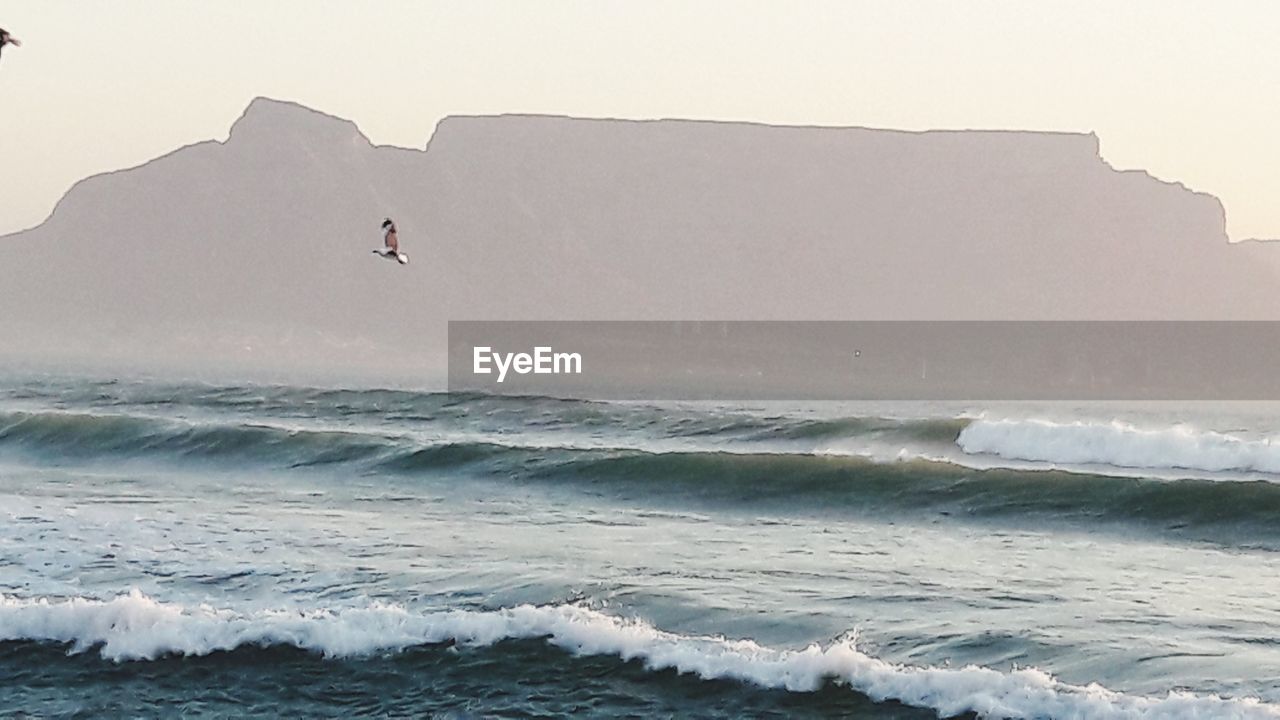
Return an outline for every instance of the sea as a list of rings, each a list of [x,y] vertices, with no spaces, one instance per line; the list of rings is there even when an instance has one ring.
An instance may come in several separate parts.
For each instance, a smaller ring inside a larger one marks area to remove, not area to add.
[[[439,717],[1280,718],[1280,408],[1273,404],[692,403],[604,402],[376,388],[17,374],[0,377],[0,716],[13,717]]]

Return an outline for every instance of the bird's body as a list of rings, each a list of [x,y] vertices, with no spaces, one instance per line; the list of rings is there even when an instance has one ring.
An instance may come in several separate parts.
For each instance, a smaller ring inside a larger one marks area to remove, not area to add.
[[[390,218],[385,218],[382,224],[382,229],[384,240],[384,247],[390,251],[397,254],[399,253],[398,236],[395,224]]]

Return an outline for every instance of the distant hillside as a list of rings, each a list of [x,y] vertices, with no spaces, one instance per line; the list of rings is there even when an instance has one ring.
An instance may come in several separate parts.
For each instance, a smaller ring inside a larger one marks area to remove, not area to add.
[[[1100,159],[1095,136],[1055,133],[804,128],[670,120],[645,122],[532,116],[452,117],[441,122],[425,151],[373,146],[352,123],[288,103],[258,99],[232,128],[228,141],[195,144],[135,168],[89,178],[73,187],[42,226],[0,240],[0,354],[285,367],[395,368],[412,374],[439,366],[446,319],[524,318],[665,319],[1280,319],[1275,247],[1260,243],[1228,244],[1219,200],[1136,172],[1117,172]],[[371,256],[382,217],[395,217],[412,264],[404,268]]]

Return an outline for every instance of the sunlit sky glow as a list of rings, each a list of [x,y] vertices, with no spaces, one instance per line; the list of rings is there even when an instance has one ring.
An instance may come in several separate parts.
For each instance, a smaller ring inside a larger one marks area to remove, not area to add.
[[[525,2],[386,0],[225,0],[9,0],[0,5],[0,24],[25,43],[4,49],[0,71],[0,234],[39,224],[72,183],[90,174],[131,166],[194,141],[225,138],[230,125],[255,95],[293,100],[355,121],[376,143],[423,147],[435,123],[445,115],[522,112],[637,118],[671,117],[899,128],[1002,128],[1097,132],[1105,159],[1118,168],[1140,168],[1221,197],[1232,239],[1280,238],[1280,4],[1266,0],[1070,0],[935,0],[724,2]]]

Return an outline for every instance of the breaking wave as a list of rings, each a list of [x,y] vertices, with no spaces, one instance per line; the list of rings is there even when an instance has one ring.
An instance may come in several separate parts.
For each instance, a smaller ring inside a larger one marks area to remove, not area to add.
[[[1144,429],[1122,422],[1094,422],[1080,421],[1065,423],[1031,419],[983,420],[970,422],[959,432],[956,442],[965,453],[992,455],[1006,459],[1076,465],[1100,465],[1121,468],[1191,470],[1210,472],[1241,472],[1280,473],[1280,443],[1270,438],[1251,439],[1184,426]]]
[[[1161,697],[1129,695],[1095,685],[1070,685],[1032,667],[1005,672],[979,667],[919,667],[889,662],[860,652],[852,636],[799,649],[779,649],[744,640],[667,633],[642,620],[628,620],[577,605],[521,606],[498,610],[448,610],[418,613],[398,606],[377,604],[355,608],[242,612],[211,607],[161,603],[136,591],[107,601],[79,597],[66,600],[0,598],[0,641],[67,644],[74,653],[95,651],[104,659],[118,662],[151,660],[166,656],[198,656],[246,649],[288,646],[334,658],[351,658],[449,642],[462,648],[493,646],[509,640],[538,639],[573,655],[601,655],[642,662],[650,671],[671,670],[709,680],[727,680],[794,692],[812,692],[834,682],[878,702],[895,701],[950,716],[971,712],[983,717],[1196,718],[1280,718],[1280,706],[1253,699],[1234,699],[1175,691]]]
[[[332,430],[229,421],[195,422],[135,415],[20,411],[0,414],[0,450],[55,464],[109,460],[204,462],[212,467],[281,469],[330,467],[344,472],[375,473],[392,479],[481,477],[502,482],[538,482],[588,486],[624,497],[710,505],[761,504],[858,512],[944,513],[977,517],[1042,515],[1084,521],[1142,522],[1177,528],[1215,528],[1203,537],[1269,546],[1280,533],[1272,520],[1280,511],[1280,483],[1243,477],[1168,481],[1115,474],[1100,465],[1181,463],[1202,469],[1271,469],[1271,444],[1194,431],[1141,431],[1125,425],[1056,424],[1044,421],[847,419],[835,421],[760,421],[790,431],[794,438],[752,428],[745,436],[735,420],[728,438],[694,433],[688,424],[679,424],[681,436],[652,439],[566,433],[469,433],[433,440],[370,430]],[[974,467],[964,453],[1050,465]],[[930,438],[932,451],[891,452],[922,437]],[[878,454],[855,449],[877,443],[891,451]],[[951,458],[938,449],[938,437],[957,450]],[[1068,471],[1055,469],[1054,463],[1079,466]],[[706,419],[697,426],[699,433],[714,424]]]

